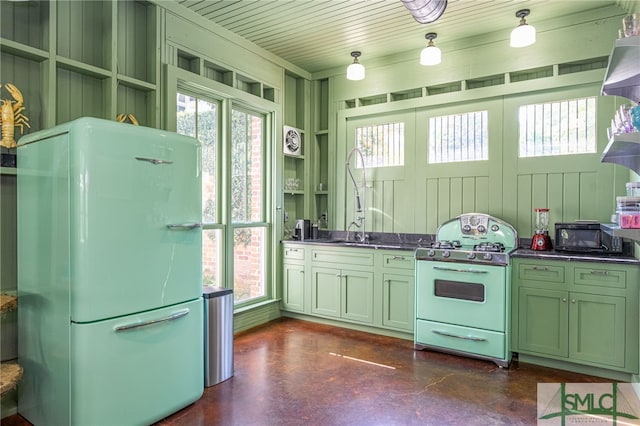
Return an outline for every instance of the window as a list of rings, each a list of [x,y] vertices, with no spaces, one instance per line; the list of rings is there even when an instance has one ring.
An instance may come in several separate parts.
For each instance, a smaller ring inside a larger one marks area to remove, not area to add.
[[[196,137],[202,144],[202,161],[203,283],[227,288],[233,283],[235,303],[250,303],[264,297],[269,296],[266,284],[266,249],[269,236],[265,215],[266,209],[265,186],[266,182],[265,135],[265,115],[235,107],[231,108],[231,126],[227,134],[222,134],[219,126],[222,102],[206,100],[197,97],[179,93],[177,97],[177,132]],[[222,157],[220,137],[228,148],[228,160]],[[220,189],[225,187],[229,188],[228,195]],[[230,243],[233,247],[232,251],[225,249]],[[229,164],[229,168],[221,167],[222,164]]]
[[[355,139],[357,148],[362,152],[366,167],[381,167],[400,166],[404,165],[404,123],[394,123],[357,127]],[[357,167],[362,167],[359,158]]]
[[[584,98],[537,104],[524,105],[519,108],[519,157],[531,157],[588,153],[596,153],[596,97]]]
[[[429,118],[428,163],[441,163],[484,160],[488,160],[488,111],[473,112],[433,117]]]

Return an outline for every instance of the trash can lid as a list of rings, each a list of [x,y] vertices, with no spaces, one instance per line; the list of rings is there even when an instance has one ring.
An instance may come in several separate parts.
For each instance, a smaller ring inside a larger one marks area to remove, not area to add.
[[[233,290],[229,288],[216,287],[208,285],[204,285],[206,286],[203,286],[203,296],[205,299],[218,297],[226,295],[234,293],[233,292]]]

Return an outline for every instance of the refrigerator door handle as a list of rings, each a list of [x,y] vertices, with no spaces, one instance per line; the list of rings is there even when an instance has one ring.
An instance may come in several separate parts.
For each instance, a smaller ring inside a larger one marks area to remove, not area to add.
[[[136,160],[149,162],[155,165],[162,164],[173,164],[173,161],[171,160],[164,160],[151,158],[141,157],[135,157]]]
[[[203,227],[201,223],[184,223],[180,224],[170,224],[166,225],[167,228],[171,230],[190,230]]]
[[[189,309],[183,309],[165,317],[146,321],[140,322],[136,322],[115,327],[115,332],[129,331],[130,330],[148,326],[164,322],[172,321],[180,318],[185,316],[189,313]]]

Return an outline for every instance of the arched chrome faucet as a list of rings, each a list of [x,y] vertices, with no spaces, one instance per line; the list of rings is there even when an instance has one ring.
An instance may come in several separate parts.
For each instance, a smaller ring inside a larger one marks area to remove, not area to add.
[[[353,225],[361,231],[356,235],[356,240],[362,243],[368,242],[368,236],[365,231],[366,201],[366,168],[363,153],[356,147],[349,152],[346,162],[346,170],[353,183],[355,191],[356,214],[356,218],[348,225],[347,230],[346,238],[349,239],[350,230]],[[350,164],[352,156],[357,153],[360,158],[362,166],[362,179],[361,192],[351,170]]]

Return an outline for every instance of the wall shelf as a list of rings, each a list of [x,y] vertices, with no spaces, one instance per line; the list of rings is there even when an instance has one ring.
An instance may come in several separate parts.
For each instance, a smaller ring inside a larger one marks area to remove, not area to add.
[[[602,94],[621,96],[636,102],[640,101],[640,70],[638,66],[640,63],[640,36],[634,36],[617,39],[610,57],[602,88]]]
[[[0,52],[7,53],[13,55],[40,62],[49,59],[49,52],[27,45],[22,44],[5,38],[0,38]]]
[[[601,224],[601,229],[608,234],[612,235],[612,236],[625,238],[637,241],[640,241],[640,229],[624,229],[615,224]]]
[[[635,173],[640,174],[640,132],[634,132],[632,133],[620,134],[614,135],[605,149],[604,149],[601,161],[621,165],[633,170]]]
[[[640,98],[640,60],[640,36],[616,39],[609,61],[602,87],[602,95],[622,96],[637,103]],[[601,161],[622,165],[640,175],[640,132],[617,134],[613,136],[604,150]]]

